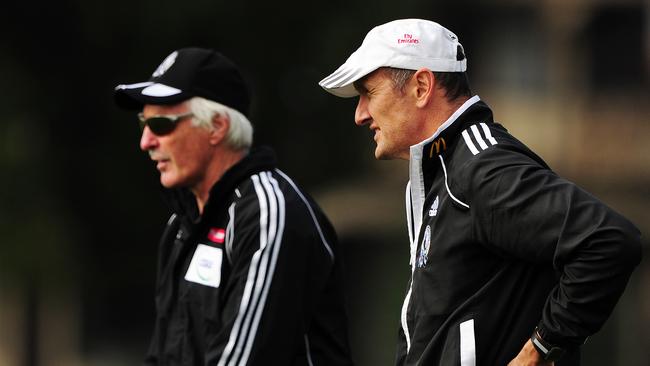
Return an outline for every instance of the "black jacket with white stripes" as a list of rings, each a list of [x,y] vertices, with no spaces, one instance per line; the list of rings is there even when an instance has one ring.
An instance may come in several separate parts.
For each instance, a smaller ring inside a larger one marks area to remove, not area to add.
[[[410,179],[406,194],[411,251],[412,276],[402,310],[402,323],[396,360],[396,365],[505,365],[514,358],[537,326],[542,339],[569,350],[556,366],[580,364],[579,346],[605,322],[623,291],[631,273],[641,258],[640,233],[630,222],[588,193],[552,172],[544,161],[494,121],[489,107],[476,96],[469,100],[444,123],[432,137],[411,148]]]
[[[157,314],[154,332],[145,365],[351,365],[347,334],[347,322],[343,296],[341,259],[334,229],[318,206],[283,173],[276,169],[273,152],[268,148],[261,148],[253,151],[224,174],[211,190],[203,215],[198,215],[194,196],[186,190],[167,191],[174,214],[170,219],[160,242],[156,297],[155,301]]]

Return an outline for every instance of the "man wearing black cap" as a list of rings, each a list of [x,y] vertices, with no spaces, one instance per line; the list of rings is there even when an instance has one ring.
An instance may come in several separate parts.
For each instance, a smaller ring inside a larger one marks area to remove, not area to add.
[[[186,48],[172,52],[160,65],[147,82],[117,86],[114,99],[121,108],[138,110],[142,132],[140,146],[156,164],[168,203],[173,211],[160,242],[156,297],[156,325],[145,365],[351,365],[347,336],[347,323],[343,300],[341,259],[334,229],[314,201],[287,176],[276,168],[274,156],[269,148],[252,149],[252,126],[248,119],[249,91],[237,67],[219,52],[199,48]]]

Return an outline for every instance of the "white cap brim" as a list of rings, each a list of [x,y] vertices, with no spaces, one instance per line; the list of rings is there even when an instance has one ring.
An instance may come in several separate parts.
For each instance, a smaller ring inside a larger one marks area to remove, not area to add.
[[[358,49],[346,60],[347,61],[331,74],[319,82],[319,85],[328,92],[336,96],[348,98],[360,95],[354,87],[353,83],[371,73],[382,66],[381,61],[375,62],[365,62],[364,57]]]

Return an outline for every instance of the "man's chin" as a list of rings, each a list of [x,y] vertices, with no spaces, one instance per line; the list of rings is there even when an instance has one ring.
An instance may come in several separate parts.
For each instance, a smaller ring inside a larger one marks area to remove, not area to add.
[[[392,152],[388,152],[384,150],[380,150],[378,147],[375,151],[375,158],[378,160],[394,160],[396,159],[409,160],[409,156],[403,156],[397,153]]]
[[[377,146],[377,147],[374,154],[376,159],[379,160],[391,160],[395,158],[392,156],[384,150],[379,148],[379,146]]]
[[[161,173],[160,180],[161,185],[166,188],[171,189],[179,187],[180,185],[178,180],[171,177],[166,176],[165,173]]]

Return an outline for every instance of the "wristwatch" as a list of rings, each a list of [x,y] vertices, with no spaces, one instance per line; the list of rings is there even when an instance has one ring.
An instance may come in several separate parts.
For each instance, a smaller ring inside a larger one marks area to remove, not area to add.
[[[550,361],[554,362],[560,359],[565,353],[565,349],[557,346],[553,345],[546,341],[540,336],[537,328],[536,327],[531,336],[531,341],[534,347],[540,354],[545,361]]]

